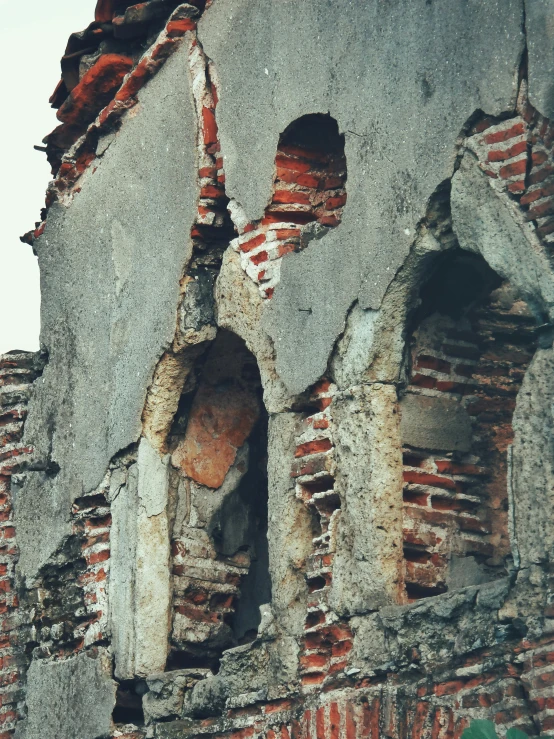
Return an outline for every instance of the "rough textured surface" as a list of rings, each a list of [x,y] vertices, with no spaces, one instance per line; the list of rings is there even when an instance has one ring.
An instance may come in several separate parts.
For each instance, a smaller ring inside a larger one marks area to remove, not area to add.
[[[294,434],[297,420],[294,414],[278,414],[271,419],[268,444],[269,451],[268,468],[268,484],[275,494],[271,496],[269,504],[269,543],[270,563],[274,596],[272,602],[273,610],[279,625],[286,633],[295,636],[301,636],[307,599],[307,589],[305,579],[301,573],[306,567],[307,559],[311,549],[311,541],[313,534],[313,521],[303,505],[296,499],[294,482],[289,473],[289,467],[293,460],[294,448]]]
[[[192,174],[194,166],[194,124],[184,53],[179,51],[140,95],[141,114],[126,121],[115,145],[109,148],[68,210],[58,205],[50,213],[47,230],[37,246],[42,280],[42,344],[49,353],[49,364],[34,394],[27,432],[43,465],[59,465],[59,473],[44,480],[43,473],[32,473],[18,497],[17,516],[22,545],[21,572],[32,576],[59,544],[66,529],[72,498],[95,488],[103,478],[111,456],[137,439],[146,390],[161,351],[173,338],[180,276],[189,252],[187,233],[193,221],[197,187]],[[122,168],[127,174],[120,180]]]
[[[110,583],[110,618],[115,657],[115,676],[121,679],[131,679],[137,676],[145,676],[164,669],[169,651],[167,635],[170,618],[169,529],[167,516],[168,494],[168,458],[162,459],[144,437],[139,444],[137,464],[130,467],[125,480],[121,481],[113,491],[114,501],[112,508],[114,539]]]
[[[517,211],[514,205],[498,196],[487,177],[481,172],[474,157],[469,154],[464,157],[460,168],[453,178],[452,189],[452,216],[454,229],[462,248],[481,253],[490,266],[499,274],[510,281],[539,317],[551,320],[554,314],[554,282],[552,268],[545,249],[540,243],[533,228]]]
[[[338,400],[334,413],[336,419],[337,469],[337,488],[344,500],[343,508],[337,536],[337,554],[334,562],[331,601],[334,609],[341,613],[355,614],[377,608],[396,601],[401,578],[401,549],[398,544],[401,527],[401,498],[393,493],[401,488],[400,422],[395,386],[376,384],[368,387],[357,388]]]
[[[341,12],[328,0],[310,0],[306,3],[238,2],[214,3],[200,22],[200,39],[217,68],[220,81],[218,124],[225,161],[227,193],[243,206],[250,220],[260,217],[269,199],[278,134],[304,113],[331,113],[346,137],[348,203],[340,226],[300,254],[286,257],[270,313],[269,329],[277,349],[277,370],[292,392],[301,392],[324,372],[332,346],[343,328],[347,309],[359,295],[363,308],[377,308],[389,283],[405,257],[432,191],[452,172],[455,139],[477,108],[495,115],[513,106],[517,68],[523,46],[522,24],[523,4],[518,0],[501,3],[428,3],[424,0],[392,6],[358,1],[341,6]],[[255,100],[257,104],[244,111],[243,100]],[[295,353],[299,341],[306,348],[299,358]],[[343,38],[349,38],[349,54],[344,54]],[[244,36],[249,37],[248,54],[244,53]]]
[[[552,553],[554,544],[553,533],[548,522],[552,521],[553,511],[554,448],[552,436],[553,420],[552,416],[553,408],[552,371],[554,366],[553,349],[538,350],[524,380],[514,414],[515,439],[513,448],[511,485],[516,526],[513,541],[522,566],[527,566],[541,562]],[[540,465],[533,465],[531,459],[540,459]],[[535,511],[542,511],[540,516],[533,515]]]
[[[101,736],[109,735],[111,728],[111,716],[115,703],[115,685],[110,675],[110,662],[105,651],[95,655],[82,654],[61,662],[34,660],[27,675],[27,696],[28,718],[19,734],[24,739],[96,739]]]
[[[444,398],[437,398],[408,394],[402,399],[400,406],[402,443],[417,447],[428,449],[438,449],[452,451],[469,451],[471,444],[471,420],[464,408],[454,401]]]
[[[278,0],[144,0],[98,0],[95,23],[70,38],[52,102],[63,122],[45,141],[54,174],[40,223],[23,238],[38,250],[43,277],[45,374],[28,385],[41,368],[20,355],[0,359],[0,739],[26,733],[78,739],[382,739],[459,739],[473,718],[493,719],[501,737],[513,726],[535,737],[554,731],[554,612],[552,479],[554,174],[554,123],[543,115],[550,103],[550,5],[528,0],[367,0]],[[29,392],[34,397],[25,438],[21,438]],[[14,574],[20,546],[22,578]]]
[[[529,59],[529,92],[530,102],[545,116],[549,118],[554,117],[554,84],[552,80],[554,73],[554,50],[552,41],[554,37],[554,3],[550,0],[525,0],[526,30]]]

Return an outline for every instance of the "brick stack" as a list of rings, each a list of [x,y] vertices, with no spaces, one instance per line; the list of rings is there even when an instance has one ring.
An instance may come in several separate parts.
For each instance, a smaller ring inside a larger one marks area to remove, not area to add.
[[[101,42],[114,33],[112,22],[95,21],[81,34],[73,34],[68,47],[77,46],[62,59],[63,78],[51,99],[53,107],[59,108],[58,116],[63,122],[45,138],[47,153],[55,177],[47,190],[45,206],[41,213],[42,221],[35,224],[35,229],[24,235],[21,240],[30,244],[43,233],[48,210],[55,201],[68,202],[80,191],[79,178],[94,164],[99,138],[118,129],[122,115],[138,103],[137,93],[160,68],[191,31],[195,31],[197,19],[205,6],[204,0],[194,0],[190,3],[169,2],[164,5],[150,0],[136,6],[144,20],[137,24],[131,23],[135,30],[129,37],[119,39],[116,48],[120,49],[122,42],[129,44],[128,54],[103,53],[100,47]],[[148,19],[148,13],[155,7],[165,13],[166,23],[159,17]],[[146,37],[155,27],[160,33],[152,45]],[[116,13],[112,20],[118,17],[114,4],[105,13]],[[90,65],[84,64],[83,59],[93,57]],[[188,38],[193,45],[196,40]]]
[[[436,677],[430,675],[410,677],[392,672],[356,683],[344,681],[334,693],[320,695],[311,699],[306,695],[251,706],[238,712],[229,711],[225,719],[208,719],[198,723],[195,736],[223,739],[245,739],[249,737],[264,737],[268,739],[380,739],[384,736],[417,739],[458,739],[473,719],[491,719],[507,728],[515,726],[532,737],[550,731],[554,722],[551,693],[553,681],[554,645],[551,636],[535,641],[522,640],[512,651],[504,649],[482,650],[463,659],[455,666]]]
[[[2,618],[0,645],[0,739],[7,739],[13,736],[16,721],[21,717],[20,711],[23,703],[22,680],[26,662],[19,631],[24,621],[18,611],[19,602],[15,587],[15,568],[17,560],[17,551],[13,518],[11,484],[11,477],[24,468],[25,464],[31,460],[32,449],[22,443],[23,430],[31,385],[38,375],[37,355],[25,352],[11,352],[0,356],[0,575],[0,611]]]
[[[172,542],[173,605],[174,611],[172,638],[173,652],[172,661],[178,664],[184,660],[187,665],[193,664],[204,667],[214,667],[226,642],[230,647],[233,641],[225,626],[235,610],[237,600],[240,596],[241,579],[247,574],[250,564],[250,554],[239,550],[232,558],[221,557],[214,549],[213,541],[204,529],[187,528],[183,534]]]
[[[347,624],[338,621],[329,609],[328,598],[332,577],[332,568],[336,547],[336,533],[340,515],[341,500],[334,488],[334,450],[332,438],[332,397],[336,388],[327,380],[321,380],[313,389],[309,401],[310,409],[302,420],[295,453],[296,460],[290,474],[296,481],[296,495],[312,513],[318,534],[313,540],[313,553],[309,556],[305,575],[309,593],[305,627],[305,636],[300,661],[302,686],[308,687],[320,685],[345,668],[347,656],[352,646],[352,634]]]

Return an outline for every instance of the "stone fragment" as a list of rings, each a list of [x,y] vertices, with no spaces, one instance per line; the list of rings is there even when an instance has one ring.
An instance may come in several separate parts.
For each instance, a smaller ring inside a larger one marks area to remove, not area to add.
[[[168,638],[170,615],[169,530],[167,515],[168,489],[168,457],[162,459],[145,438],[139,445],[138,462],[130,468],[125,485],[121,486],[112,503],[112,540],[110,582],[110,620],[115,658],[115,676],[121,679],[131,679],[164,669],[168,652]]]
[[[411,446],[426,449],[467,452],[471,448],[472,440],[472,431],[471,418],[465,409],[456,400],[449,398],[432,397],[408,393],[402,398],[400,405],[402,442]]]
[[[337,538],[336,553],[333,565],[333,579],[330,599],[333,609],[340,614],[355,615],[400,601],[403,589],[402,572],[402,547],[398,545],[402,540],[402,462],[399,418],[396,389],[393,385],[377,384],[358,387],[335,399],[332,406],[336,427],[334,435],[337,473],[335,487],[343,500]]]
[[[87,739],[94,739],[111,734],[112,726],[111,716],[115,703],[116,685],[111,677],[111,662],[105,649],[96,654],[86,653],[60,661],[33,660],[27,674],[26,700],[29,718],[20,726],[18,736],[22,739]]]
[[[150,723],[154,721],[180,717],[182,712],[186,693],[193,688],[196,683],[207,678],[211,675],[211,670],[195,668],[156,673],[148,676],[146,680],[149,690],[143,698],[143,707],[145,714],[146,722]]]
[[[239,449],[249,436],[259,416],[260,403],[256,386],[252,383],[247,364],[251,361],[243,343],[234,335],[225,333],[216,343],[211,351],[205,367],[204,379],[197,392],[193,402],[184,439],[179,444],[172,457],[173,463],[182,469],[186,475],[200,484],[216,489],[222,485]]]
[[[97,114],[109,101],[127,73],[131,70],[133,63],[132,58],[119,54],[104,54],[98,60],[85,74],[58,111],[57,118],[66,124],[86,127],[87,123],[91,122]]]

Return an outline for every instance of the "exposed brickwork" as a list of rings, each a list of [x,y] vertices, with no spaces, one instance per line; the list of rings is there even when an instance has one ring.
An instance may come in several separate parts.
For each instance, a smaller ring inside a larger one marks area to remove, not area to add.
[[[484,118],[471,129],[464,144],[478,156],[481,168],[494,180],[496,187],[507,192],[521,207],[526,219],[533,223],[538,237],[549,246],[554,242],[554,168],[553,154],[554,136],[554,125],[531,106],[527,98],[527,85],[524,79],[521,84],[516,116],[505,119]]]
[[[302,416],[291,476],[296,479],[296,495],[311,511],[318,534],[313,540],[313,551],[308,560],[305,575],[309,593],[305,626],[305,635],[300,660],[301,683],[307,689],[319,686],[324,682],[332,682],[333,676],[344,669],[347,663],[347,656],[352,646],[352,634],[348,624],[338,621],[330,609],[328,599],[332,578],[332,567],[336,549],[336,533],[340,515],[341,500],[334,488],[334,471],[335,465],[333,439],[332,399],[336,387],[324,379],[313,388],[308,403],[314,409]]]
[[[290,471],[297,497],[311,514],[314,536],[303,576],[308,592],[303,635],[296,643],[299,670],[286,683],[229,697],[227,707],[180,714],[182,705],[143,731],[140,698],[151,687],[140,678],[120,685],[112,739],[167,737],[168,716],[186,717],[171,736],[288,739],[447,739],[459,737],[472,718],[491,718],[503,727],[517,726],[533,735],[554,730],[552,607],[546,569],[531,574],[541,584],[531,628],[544,636],[533,641],[513,602],[504,607],[507,595],[491,594],[460,595],[460,600],[432,599],[452,619],[448,627],[471,642],[426,642],[423,627],[403,645],[401,629],[424,613],[425,603],[401,612],[399,605],[352,619],[335,614],[331,598],[341,502],[335,483],[337,461],[333,406],[338,387],[325,377],[286,410],[297,418],[294,460]],[[201,276],[210,296],[226,248],[231,242],[248,277],[258,285],[262,299],[272,298],[285,255],[306,248],[309,239],[339,225],[347,202],[345,145],[333,119],[317,114],[295,122],[280,136],[271,199],[260,222],[248,222],[237,203],[228,201],[217,123],[217,75],[198,42],[195,27],[206,3],[148,2],[133,5],[125,0],[98,0],[95,21],[83,34],[72,36],[62,63],[63,79],[51,98],[62,124],[48,137],[47,150],[57,176],[47,196],[47,208],[57,199],[67,204],[79,191],[81,174],[94,165],[99,138],[118,129],[124,113],[136,105],[138,92],[179,45],[185,44],[197,117],[198,194],[197,217],[191,231],[192,260],[181,282],[181,317],[190,285]],[[413,395],[451,399],[473,418],[472,446],[468,452],[440,453],[436,450],[404,446],[403,539],[407,600],[446,593],[451,557],[473,557],[489,579],[513,577],[506,589],[517,586],[509,539],[508,462],[515,399],[536,347],[534,320],[506,283],[496,285],[464,308],[463,316],[446,316],[436,306],[411,325],[411,363],[407,386],[399,388]],[[244,585],[255,560],[255,548],[241,544],[229,553],[221,543],[226,504],[238,488],[221,490],[230,475],[265,467],[266,415],[248,393],[232,397],[239,380],[229,376],[204,386],[209,348],[218,332],[211,317],[192,340],[178,319],[175,339],[160,361],[189,362],[173,424],[157,451],[170,454],[171,560],[172,584],[170,654],[164,677],[193,666],[206,675],[218,670],[223,651],[238,644],[252,646],[253,660],[281,636],[278,625],[261,637],[254,628],[237,638],[232,631]],[[26,593],[21,609],[14,591],[15,543],[11,514],[10,479],[32,455],[21,443],[28,383],[36,369],[26,355],[9,355],[0,361],[0,527],[3,539],[0,578],[4,614],[0,674],[0,739],[12,736],[16,720],[23,716],[24,669],[29,657],[61,659],[110,644],[107,595],[110,570],[110,471],[99,489],[77,499],[71,512],[72,533]],[[527,104],[523,81],[515,114],[508,118],[481,118],[469,131],[462,146],[473,151],[496,189],[518,206],[546,245],[554,241],[554,127]],[[445,247],[455,243],[448,212],[448,187],[442,188],[424,221]],[[364,671],[359,639],[360,618],[380,623],[384,645],[362,644],[362,650],[386,653],[386,661]],[[468,612],[495,611],[482,618],[491,632],[473,637]],[[252,355],[242,378],[262,396],[258,369]],[[264,470],[254,479],[253,492],[267,494],[267,475]],[[202,496],[211,501],[204,518],[195,502]],[[27,238],[31,242],[44,231],[44,219]],[[267,530],[267,509],[255,522]],[[137,460],[135,447],[126,451],[128,464]],[[218,358],[224,371],[235,355]],[[246,441],[251,445],[250,458],[240,456]],[[129,709],[138,725],[122,722]],[[249,517],[250,499],[238,512]],[[261,656],[256,672],[266,667]]]
[[[264,705],[254,705],[239,712],[230,711],[224,720],[210,719],[198,723],[196,736],[238,738],[253,737],[300,739],[379,739],[383,737],[410,737],[414,739],[458,739],[473,718],[489,718],[506,729],[515,726],[532,736],[551,730],[553,721],[550,694],[554,645],[550,637],[538,642],[525,641],[512,645],[513,649],[486,651],[470,656],[449,671],[444,671],[438,680],[431,676],[411,678],[405,675],[380,676],[359,684],[349,681],[336,685],[341,690],[314,698],[305,697],[284,699]]]
[[[15,568],[18,556],[13,519],[12,476],[18,473],[32,458],[32,449],[24,445],[22,439],[31,384],[39,373],[40,365],[35,354],[24,352],[11,352],[0,357],[0,601],[1,625],[0,652],[0,739],[6,739],[13,736],[17,720],[21,718],[24,699],[22,683],[26,659],[23,649],[25,638],[25,620],[19,609],[19,599],[16,591]]]
[[[409,598],[415,598],[447,591],[447,564],[452,555],[460,557],[471,556],[484,565],[491,576],[505,573],[505,558],[509,556],[507,455],[512,439],[511,419],[517,394],[536,347],[535,322],[525,303],[515,298],[506,283],[476,304],[457,321],[435,312],[425,320],[413,336],[411,377],[408,392],[423,395],[448,397],[463,405],[473,420],[473,443],[469,453],[454,452],[444,455],[435,451],[409,448],[404,448],[404,545],[406,569],[405,577]]]
[[[282,136],[277,149],[272,197],[263,217],[259,222],[249,222],[232,207],[231,211],[240,235],[231,245],[241,256],[241,265],[251,279],[259,285],[262,297],[270,299],[279,280],[282,259],[287,253],[300,251],[306,244],[301,241],[302,226],[314,222],[329,228],[339,225],[347,198],[346,189],[346,163],[343,138],[333,126],[334,120],[324,116],[306,116],[290,126]]]

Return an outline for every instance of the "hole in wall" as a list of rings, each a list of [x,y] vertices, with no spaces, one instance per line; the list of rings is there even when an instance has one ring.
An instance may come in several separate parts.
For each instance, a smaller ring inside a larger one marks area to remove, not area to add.
[[[513,438],[512,419],[516,397],[537,345],[536,318],[509,283],[496,274],[481,256],[453,248],[437,259],[429,277],[420,290],[419,305],[413,313],[409,338],[408,385],[401,402],[402,414],[404,481],[404,562],[406,589],[409,601],[436,595],[451,589],[473,585],[507,575],[513,566],[508,531],[507,454]]]
[[[128,680],[118,683],[116,695],[116,703],[112,717],[115,724],[127,724],[144,725],[144,714],[142,706],[142,697],[148,690],[147,686],[144,680],[138,679],[133,680]]]
[[[189,511],[173,533],[174,617],[169,667],[208,667],[215,672],[224,649],[254,640],[261,619],[260,606],[271,601],[267,535],[268,511],[267,458],[267,433],[268,417],[263,402],[261,380],[256,361],[242,340],[229,331],[221,331],[203,360],[202,370],[194,384],[184,390],[170,440],[173,464],[179,479],[177,483],[178,495],[189,496],[184,507],[177,501],[175,508]]]

